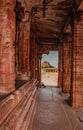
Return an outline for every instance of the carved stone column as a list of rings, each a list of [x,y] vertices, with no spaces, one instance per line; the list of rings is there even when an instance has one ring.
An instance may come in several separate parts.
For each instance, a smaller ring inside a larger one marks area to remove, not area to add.
[[[38,74],[37,78],[39,82],[40,85],[41,79],[41,58],[39,56],[38,65]]]
[[[31,62],[30,60],[31,64],[31,76],[32,78],[35,77],[35,70],[36,56],[36,46],[35,35],[32,31],[31,34],[31,39],[30,37],[31,41],[30,39],[31,45],[31,49],[30,54]]]
[[[29,79],[30,71],[30,56],[29,58],[30,52],[30,23],[28,22],[24,23],[26,22],[22,23],[24,22],[20,22],[16,25],[19,26],[16,28],[18,28],[17,32],[18,38],[17,36],[16,51],[16,69],[17,79],[24,80],[28,80]]]
[[[16,4],[16,0],[9,0],[3,1],[5,0],[0,0],[0,93],[9,93],[15,89],[14,81],[15,79],[15,56],[14,58],[15,51],[14,47],[15,35],[16,32],[15,27],[16,29],[15,22],[15,16],[14,9]]]
[[[73,59],[72,74],[72,79],[71,94],[71,102],[74,107],[83,106],[83,12],[79,12],[80,14],[80,19],[74,21],[74,31],[73,29],[74,33],[74,37],[73,50]]]
[[[40,80],[40,75],[39,62],[40,56],[39,49],[39,45],[37,49],[38,50],[37,53],[37,78],[39,82]]]
[[[61,88],[62,88],[62,45],[60,45],[59,48],[59,63],[58,67],[59,65],[58,74],[58,87]]]
[[[38,54],[37,56],[38,48],[38,44],[36,42],[36,48],[35,49],[36,53],[35,58],[35,76],[37,79],[38,73]]]
[[[27,75],[29,80],[30,78],[30,23],[26,23],[28,24],[28,28],[26,36],[27,37],[26,41],[28,42],[27,45],[27,56],[26,60],[27,66]]]
[[[70,90],[70,66],[71,68],[70,63],[70,50],[71,52],[70,48],[71,40],[71,36],[66,36],[64,37],[63,50],[63,78],[62,76],[63,80],[63,86],[62,84],[63,88],[62,90],[64,91],[62,92],[69,92]]]

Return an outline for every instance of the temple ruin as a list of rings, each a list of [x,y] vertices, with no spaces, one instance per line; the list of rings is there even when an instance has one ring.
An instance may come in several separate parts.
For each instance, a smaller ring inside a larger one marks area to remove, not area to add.
[[[30,126],[33,124],[34,116],[37,110],[38,104],[38,90],[40,86],[41,80],[41,58],[42,54],[48,54],[50,50],[54,51],[58,51],[59,55],[58,78],[58,89],[60,89],[62,93],[69,93],[69,107],[72,109],[83,108],[83,44],[83,0],[0,0],[0,130],[31,130]],[[59,130],[59,129],[54,126],[52,129],[52,126],[46,129],[42,125],[42,130]],[[61,129],[64,130],[82,130],[83,128],[78,127],[74,128],[73,127],[69,129]],[[45,109],[49,109],[49,107],[53,105],[50,103],[47,108],[40,105],[40,107]],[[32,130],[40,130],[39,127],[32,127]],[[55,119],[56,113],[54,117]],[[51,114],[46,114],[49,115]],[[73,114],[68,114],[71,115]],[[74,118],[70,119],[71,120]],[[64,127],[64,122],[63,125]]]

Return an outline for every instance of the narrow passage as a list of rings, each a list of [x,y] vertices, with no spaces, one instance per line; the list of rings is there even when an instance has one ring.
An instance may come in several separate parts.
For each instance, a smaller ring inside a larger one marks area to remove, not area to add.
[[[65,98],[66,97],[61,94],[59,89],[55,87],[47,87],[45,88],[40,88],[38,91],[38,106],[33,122],[31,127],[30,130],[83,130],[82,126],[81,126],[80,122],[75,114],[75,111],[72,110],[74,109],[70,107],[67,103],[65,99]]]

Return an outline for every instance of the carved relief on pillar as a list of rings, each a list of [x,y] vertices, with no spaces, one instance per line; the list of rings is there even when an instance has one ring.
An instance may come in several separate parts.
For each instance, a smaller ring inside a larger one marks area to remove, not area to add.
[[[65,41],[65,43],[63,43],[63,78],[62,76],[63,80],[63,92],[69,92],[70,90],[70,75],[71,77],[70,72],[71,74],[70,69],[70,50],[71,52],[70,47],[71,42]]]
[[[30,42],[31,42],[30,49],[30,63],[31,61],[30,68],[31,74],[31,78],[34,78],[35,76],[35,69],[36,65],[35,67],[36,63],[36,45],[35,34],[32,30],[31,33]]]
[[[0,57],[1,61],[0,59],[1,64],[0,71],[0,93],[8,93],[15,89],[14,83],[15,77],[15,59],[14,61],[15,57],[14,58],[15,51],[14,47],[15,35],[16,32],[15,27],[15,14],[14,10],[16,2],[16,0],[11,1],[11,0],[4,1],[2,0],[0,2],[0,24],[1,22],[0,27],[0,45],[1,49],[0,50],[1,50]]]
[[[30,73],[29,75],[30,71],[29,73],[30,69],[29,71],[30,67],[30,61],[29,57],[30,53],[30,23],[26,22],[27,23],[20,23],[16,26],[19,26],[16,28],[20,28],[17,30],[17,36],[18,34],[17,38],[16,42],[17,40],[16,47],[16,69],[17,79],[24,80],[28,80],[29,78]]]
[[[59,71],[58,82],[58,86],[62,88],[62,92],[69,92],[70,90],[70,84],[71,80],[70,82],[71,78],[70,79],[71,75],[71,46],[72,44],[71,33],[66,33],[68,32],[64,33],[63,39],[62,43],[63,42],[59,47]]]
[[[62,56],[62,45],[60,45],[59,48],[59,63],[58,68],[59,66],[58,71],[58,87],[61,88],[63,87],[62,84],[63,86],[62,82],[62,78],[63,74],[62,69],[62,59],[63,61]]]
[[[74,35],[73,50],[73,66],[72,71],[73,69],[72,73],[73,77],[72,83],[71,94],[71,102],[74,107],[83,106],[83,12],[81,12],[81,17],[80,21],[77,21],[75,18],[74,25]]]

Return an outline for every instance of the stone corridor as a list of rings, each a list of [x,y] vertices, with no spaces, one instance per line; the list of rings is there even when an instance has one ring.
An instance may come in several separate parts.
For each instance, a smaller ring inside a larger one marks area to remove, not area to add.
[[[65,95],[61,94],[61,92],[59,88],[53,87],[47,87],[45,88],[40,88],[38,91],[38,100],[37,98],[38,105],[36,113],[31,127],[30,130],[83,130],[83,123],[81,123],[79,119],[77,117],[74,109],[69,106],[66,101],[66,100],[68,97],[68,95]]]
[[[29,130],[32,125],[32,130],[83,130],[82,124],[83,120],[83,59],[83,0],[0,0],[0,130]],[[59,61],[58,66],[58,89],[53,87],[49,88],[40,88],[42,83],[41,82],[41,64],[42,54],[49,54],[50,51],[58,51],[58,57]],[[68,100],[69,104],[68,106],[65,98],[64,93],[69,95]],[[77,111],[75,115],[76,108],[79,113],[79,115]],[[80,123],[77,117],[79,117]]]

